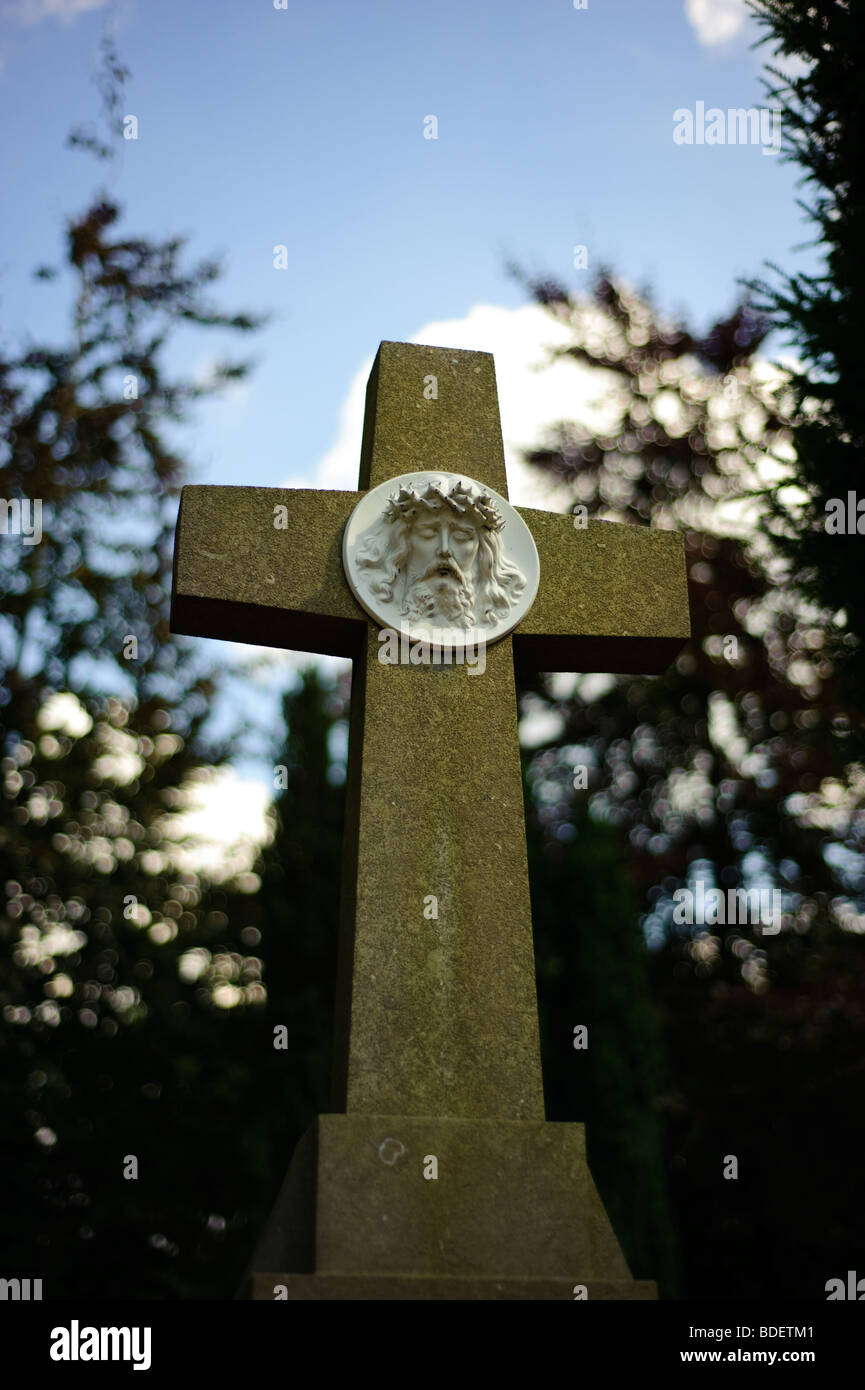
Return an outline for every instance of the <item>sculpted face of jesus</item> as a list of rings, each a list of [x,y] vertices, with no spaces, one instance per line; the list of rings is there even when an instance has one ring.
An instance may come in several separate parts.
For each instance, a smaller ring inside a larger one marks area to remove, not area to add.
[[[409,534],[406,567],[405,612],[409,617],[439,625],[469,625],[473,619],[475,565],[479,543],[477,528],[472,520],[455,516],[449,508],[444,507],[414,521]]]
[[[380,607],[371,607],[362,595],[360,601],[377,621],[391,623],[396,613],[416,629],[494,627],[502,622],[525,589],[526,577],[506,554],[502,534],[505,524],[491,494],[470,479],[467,485],[453,474],[440,478],[424,473],[415,480],[408,475],[388,499],[384,509],[359,536],[352,558],[364,593]]]

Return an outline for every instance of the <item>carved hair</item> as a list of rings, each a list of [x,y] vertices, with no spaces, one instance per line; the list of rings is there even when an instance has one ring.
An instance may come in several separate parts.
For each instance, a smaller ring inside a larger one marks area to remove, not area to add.
[[[445,505],[456,515],[471,519],[478,528],[484,527],[498,532],[504,527],[504,522],[489,493],[485,491],[475,494],[471,487],[466,488],[460,480],[447,492],[443,486],[430,482],[422,494],[417,493],[414,488],[401,485],[398,493],[389,498],[384,515],[393,520],[400,516],[413,519],[421,518],[427,513],[437,512]]]

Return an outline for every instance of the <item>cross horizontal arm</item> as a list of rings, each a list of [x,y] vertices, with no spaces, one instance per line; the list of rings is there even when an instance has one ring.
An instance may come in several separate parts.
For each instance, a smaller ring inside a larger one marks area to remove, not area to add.
[[[341,555],[342,531],[360,496],[356,492],[235,486],[188,486],[183,489],[176,534],[170,629],[174,632],[342,656],[356,656],[366,618],[345,581]]]
[[[188,485],[183,490],[176,537],[171,622],[173,632],[350,657],[357,655],[366,618],[345,581],[341,552],[342,531],[361,494],[348,491]],[[679,533],[598,521],[576,529],[571,515],[519,508],[539,550],[541,582],[535,603],[514,634],[514,653],[518,666],[526,669],[663,673],[690,635],[689,606],[683,539]]]
[[[575,528],[573,516],[517,507],[533,535],[539,554],[541,580],[536,600],[514,634],[514,656],[518,667],[535,670],[661,674],[669,665],[690,635],[690,617],[683,537],[679,533],[603,521],[589,521],[584,528]]]

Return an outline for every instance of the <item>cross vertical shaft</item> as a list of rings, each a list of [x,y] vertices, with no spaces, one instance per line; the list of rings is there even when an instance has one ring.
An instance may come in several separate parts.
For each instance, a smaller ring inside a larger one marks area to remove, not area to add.
[[[382,665],[377,630],[370,626],[353,674],[334,1079],[334,1107],[351,1112],[542,1119],[544,1115],[512,649],[510,637],[487,649],[483,674],[463,665]],[[407,469],[440,469],[475,476],[507,495],[494,367],[487,355],[385,343],[369,383],[360,483],[370,488]]]
[[[484,674],[472,674],[465,665],[434,667],[380,665],[375,631],[370,632],[364,654],[355,664],[348,792],[334,1102],[334,1109],[374,1113],[543,1119],[543,1102],[512,653],[509,638],[488,649]]]

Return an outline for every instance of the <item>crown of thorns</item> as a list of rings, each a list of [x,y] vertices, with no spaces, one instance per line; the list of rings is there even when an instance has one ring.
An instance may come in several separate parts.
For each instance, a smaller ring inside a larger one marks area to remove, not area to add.
[[[460,481],[449,490],[439,484],[429,483],[424,491],[419,494],[411,487],[401,485],[398,493],[389,498],[384,514],[389,521],[400,517],[409,520],[439,510],[444,504],[456,514],[466,516],[490,530],[499,531],[505,524],[489,493],[484,491],[476,495]]]

